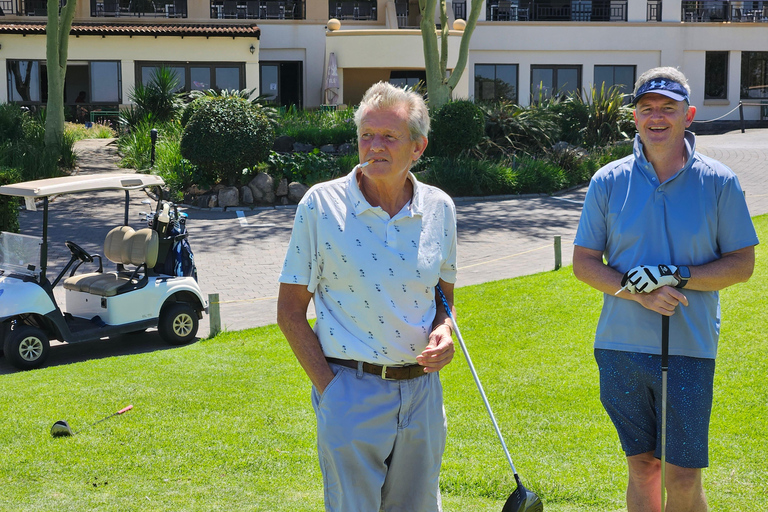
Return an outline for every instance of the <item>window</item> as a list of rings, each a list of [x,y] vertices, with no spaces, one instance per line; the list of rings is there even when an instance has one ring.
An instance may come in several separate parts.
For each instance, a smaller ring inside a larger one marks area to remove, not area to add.
[[[706,52],[705,61],[705,99],[727,99],[728,65],[728,52]]]
[[[222,90],[241,90],[245,87],[244,80],[244,65],[239,63],[183,63],[171,62],[167,63],[153,62],[137,62],[137,80],[146,85],[151,78],[153,72],[162,65],[172,70],[179,80],[177,91],[205,90],[209,89]]]
[[[116,105],[120,103],[122,98],[121,67],[119,61],[92,61],[90,62],[68,62],[65,80],[65,104],[82,103],[101,105]],[[8,90],[8,101],[26,104],[45,103],[47,99],[47,67],[45,61],[19,60],[9,60],[7,64]]]
[[[534,65],[531,68],[531,92],[535,103],[540,98],[548,98],[554,95],[564,97],[573,92],[578,92],[581,88],[581,66],[558,65],[556,66]]]
[[[267,100],[272,102],[277,105],[286,107],[294,105],[301,109],[303,102],[303,63],[299,61],[284,61],[280,62],[260,62],[260,95],[265,96]]]
[[[492,101],[507,100],[513,103],[518,103],[518,64],[475,64],[475,87],[474,92],[476,101]]]
[[[40,63],[37,61],[31,61],[9,60],[7,67],[8,86],[9,96],[8,101],[21,103],[40,102],[40,87],[41,83],[40,74]]]
[[[625,102],[629,103],[634,87],[636,67],[632,65],[596,65],[594,68],[594,80],[593,85],[598,91],[604,84],[607,91],[609,87],[617,86],[625,96]]]
[[[397,87],[407,87],[412,88],[421,82],[426,85],[426,72],[417,70],[391,70],[390,75],[389,82]]]
[[[741,99],[758,98],[768,98],[768,52],[742,52],[741,85]]]

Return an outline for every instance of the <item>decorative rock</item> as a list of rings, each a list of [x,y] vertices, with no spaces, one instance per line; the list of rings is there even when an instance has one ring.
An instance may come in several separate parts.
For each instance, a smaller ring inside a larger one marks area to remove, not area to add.
[[[293,151],[296,152],[308,153],[313,151],[316,147],[311,144],[309,144],[297,142],[293,144]]]
[[[306,193],[310,189],[306,185],[298,182],[291,182],[288,186],[288,199],[293,203],[298,203]]]
[[[283,136],[277,137],[273,145],[273,150],[277,152],[286,153],[293,151],[294,144],[296,139],[290,136],[284,135]]]
[[[218,195],[218,207],[224,207],[237,206],[239,203],[239,193],[237,187],[224,187],[219,190]]]
[[[263,172],[258,174],[249,182],[248,187],[252,193],[252,198],[254,203],[262,203],[273,204],[275,200],[275,196],[273,188],[273,178],[268,174]]]
[[[213,194],[208,194],[199,197],[197,201],[197,206],[204,208],[212,208],[217,207],[218,201],[217,195]]]
[[[249,186],[241,186],[240,191],[241,202],[244,204],[254,204],[254,199],[253,194]]]
[[[344,155],[355,154],[357,151],[356,145],[348,143],[344,143],[339,146],[338,150],[338,154],[340,155]]]
[[[276,192],[275,191],[276,196],[280,197],[289,195],[288,194],[288,182],[286,178],[283,178],[279,183]]]
[[[320,147],[320,151],[326,154],[335,154],[336,152],[336,147],[332,144],[328,144]]]
[[[282,205],[287,205],[289,204],[289,200],[288,200],[287,196],[284,196],[280,198],[280,201]]]

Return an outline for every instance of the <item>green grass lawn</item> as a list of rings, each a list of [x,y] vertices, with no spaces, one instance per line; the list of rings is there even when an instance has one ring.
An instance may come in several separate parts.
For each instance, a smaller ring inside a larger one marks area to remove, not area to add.
[[[181,348],[54,367],[0,376],[0,511],[322,511],[322,485],[315,452],[314,417],[310,403],[309,384],[276,326],[225,334]],[[547,511],[615,511],[624,509],[625,463],[617,437],[599,402],[597,371],[591,345],[602,296],[580,282],[567,269],[455,290],[461,329],[524,483],[542,497]],[[767,338],[764,285],[768,276],[765,246],[758,246],[756,270],[751,282],[734,286],[722,293],[723,323],[716,377],[710,448],[711,467],[704,474],[710,505],[716,511],[768,510],[768,389],[765,385]],[[441,472],[445,511],[499,511],[515,484],[462,355],[442,372],[450,434]],[[134,409],[69,438],[52,438],[48,431],[55,420],[67,419],[76,431],[130,403]],[[768,215],[755,219],[762,240],[768,239]]]

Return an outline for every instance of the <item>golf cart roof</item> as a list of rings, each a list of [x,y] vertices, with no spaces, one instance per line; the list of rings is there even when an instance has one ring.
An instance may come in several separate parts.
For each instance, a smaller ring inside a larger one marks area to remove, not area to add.
[[[163,178],[155,175],[137,174],[110,174],[108,175],[82,175],[61,177],[30,181],[8,185],[0,186],[0,194],[4,195],[37,198],[47,197],[53,195],[102,190],[132,190],[155,186],[160,186],[164,184]]]

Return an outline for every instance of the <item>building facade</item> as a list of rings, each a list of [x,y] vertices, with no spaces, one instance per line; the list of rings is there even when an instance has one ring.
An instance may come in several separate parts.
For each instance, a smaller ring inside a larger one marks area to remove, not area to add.
[[[368,86],[380,79],[410,85],[425,77],[418,0],[80,0],[71,35],[65,101],[75,111],[109,111],[129,104],[132,88],[148,79],[153,68],[162,64],[175,69],[183,90],[218,88],[256,89],[280,104],[313,108],[327,103],[356,104]],[[469,46],[468,63],[453,96],[489,100],[504,98],[525,105],[542,95],[561,94],[595,85],[621,85],[629,91],[638,74],[660,64],[678,67],[688,76],[693,89],[692,102],[700,108],[696,118],[738,120],[738,104],[742,102],[745,120],[768,120],[768,1],[674,0],[485,0]],[[45,29],[47,1],[39,0],[0,0],[0,64],[8,77],[0,86],[0,100],[38,106],[46,101]],[[466,19],[473,0],[455,1],[449,4],[448,68],[455,67],[463,30],[457,19]]]

